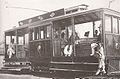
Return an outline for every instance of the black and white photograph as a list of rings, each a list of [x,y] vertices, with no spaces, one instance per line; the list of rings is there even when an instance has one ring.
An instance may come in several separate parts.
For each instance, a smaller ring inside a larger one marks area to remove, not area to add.
[[[0,79],[120,79],[120,0],[0,0]]]

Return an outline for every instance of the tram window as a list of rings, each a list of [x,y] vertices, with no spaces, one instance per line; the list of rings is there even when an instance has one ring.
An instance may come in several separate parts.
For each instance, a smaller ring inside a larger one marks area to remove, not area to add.
[[[18,36],[18,44],[23,45],[24,43],[24,39],[21,35],[19,38]]]
[[[14,39],[14,43],[16,43],[16,36],[6,36],[6,44],[10,44],[11,40]],[[12,37],[12,38],[11,39],[11,37]]]
[[[34,35],[35,33],[34,37],[35,35],[35,40],[38,40],[39,38],[39,28],[37,28],[39,27],[35,28],[35,32]]]
[[[43,39],[44,37],[44,28],[42,27],[40,27],[40,38]]]
[[[93,23],[91,22],[87,22],[89,23],[76,24],[75,26],[75,30],[77,33],[80,39],[81,38],[87,38],[83,35],[85,35],[85,33],[89,31],[89,33],[88,37],[93,37]]]
[[[54,38],[59,38],[59,28],[57,26],[54,30]]]
[[[25,34],[25,44],[26,46],[29,42],[29,34]]]
[[[34,28],[30,29],[30,40],[34,40],[34,33],[33,29]]]
[[[41,34],[41,39],[45,38],[44,37],[44,31],[42,29]]]
[[[64,39],[65,39],[66,31],[65,27],[61,27],[61,38]]]
[[[47,26],[47,37],[46,35],[47,38],[51,37],[51,26]]]
[[[43,30],[44,34],[43,35],[45,40],[47,37],[47,26],[44,26]]]
[[[105,31],[111,33],[111,16],[105,16]]]
[[[6,44],[10,44],[10,43],[11,39],[10,41],[11,37],[10,36],[6,36]]]
[[[32,32],[32,40],[34,40],[34,32]]]
[[[120,18],[119,20],[119,35],[120,33]]]
[[[16,36],[12,36],[12,39],[14,39],[14,43],[16,43]]]
[[[118,22],[117,18],[113,17],[112,19],[113,21],[112,25],[113,23],[113,33],[117,33],[118,35]]]

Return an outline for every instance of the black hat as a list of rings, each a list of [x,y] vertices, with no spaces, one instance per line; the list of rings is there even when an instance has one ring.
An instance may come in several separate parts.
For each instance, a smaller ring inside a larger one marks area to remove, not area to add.
[[[84,36],[88,37],[89,36],[89,32],[91,31],[86,31],[88,32],[85,32]]]

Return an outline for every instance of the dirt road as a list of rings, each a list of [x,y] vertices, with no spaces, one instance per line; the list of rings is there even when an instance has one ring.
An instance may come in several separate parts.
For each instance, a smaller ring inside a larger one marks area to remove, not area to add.
[[[19,75],[7,74],[0,74],[0,79],[53,79],[51,78],[38,77],[31,75]]]

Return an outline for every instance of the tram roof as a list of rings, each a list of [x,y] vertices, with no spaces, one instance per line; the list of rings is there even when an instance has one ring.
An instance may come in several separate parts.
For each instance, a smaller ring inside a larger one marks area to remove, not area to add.
[[[103,13],[115,16],[119,16],[120,18],[120,12],[110,9],[106,8],[97,8],[99,9],[88,10],[76,12],[72,13],[59,16],[47,19],[36,21],[32,23],[27,24],[17,27],[14,28],[6,31],[4,32],[14,31],[15,30],[24,28],[29,27],[34,27],[41,26],[49,24],[51,24],[52,21],[61,20],[66,18],[73,17],[86,14],[93,13],[93,12],[98,13],[96,12],[100,13],[98,12],[105,12]],[[28,19],[27,18],[27,20],[28,20]]]
[[[18,30],[19,29],[27,28],[29,26],[21,26],[19,27],[15,27],[7,30],[4,32],[9,32]]]
[[[70,18],[68,17],[73,17],[77,16],[91,13],[96,12],[96,13],[99,12],[104,12],[106,14],[120,17],[120,12],[110,9],[106,8],[98,8],[100,9],[87,10],[73,13],[69,14],[63,15],[56,17],[45,20],[47,21],[48,20],[53,21],[61,19]]]
[[[63,15],[51,18],[43,20],[41,20],[31,23],[23,25],[24,26],[26,26],[35,27],[39,25],[40,26],[44,25],[49,24],[53,21],[60,20],[71,17],[73,17],[86,14],[93,13],[93,12],[97,13],[104,12],[106,14],[112,15],[115,16],[119,16],[120,18],[120,12],[110,9],[106,8],[98,8],[100,9],[87,10],[73,13]]]

